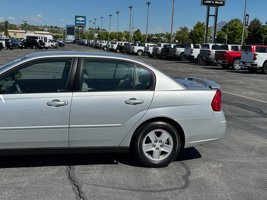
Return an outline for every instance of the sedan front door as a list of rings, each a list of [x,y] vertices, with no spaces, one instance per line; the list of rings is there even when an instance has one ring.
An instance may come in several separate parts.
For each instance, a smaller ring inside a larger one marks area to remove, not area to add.
[[[63,58],[61,59],[39,59],[31,61],[16,67],[11,72],[7,72],[2,75],[0,79],[0,108],[1,112],[0,119],[0,149],[19,148],[47,148],[51,147],[55,148],[68,147],[68,138],[69,116],[72,93],[68,91],[67,85],[73,59]]]

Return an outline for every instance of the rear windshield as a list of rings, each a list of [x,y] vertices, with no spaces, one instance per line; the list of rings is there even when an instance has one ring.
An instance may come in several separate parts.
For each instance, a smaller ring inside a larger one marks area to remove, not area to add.
[[[238,46],[232,46],[231,49],[233,51],[239,51],[240,47]]]
[[[209,49],[210,47],[210,45],[208,44],[203,44],[202,47],[204,49]]]
[[[256,52],[261,53],[267,53],[267,47],[256,47]]]
[[[228,45],[223,45],[219,47],[219,50],[228,50]]]
[[[220,47],[220,45],[212,45],[212,50],[218,50]],[[228,51],[228,48],[227,49]]]
[[[247,52],[252,51],[251,48],[251,46],[242,46],[241,50]]]
[[[196,49],[200,49],[200,45],[196,44],[194,44],[194,48]]]

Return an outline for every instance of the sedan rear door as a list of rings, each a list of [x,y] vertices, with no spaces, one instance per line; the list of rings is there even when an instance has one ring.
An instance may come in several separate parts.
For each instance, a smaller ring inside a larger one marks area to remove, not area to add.
[[[81,63],[80,74],[79,88],[73,95],[70,122],[70,130],[69,134],[70,140],[70,147],[98,147],[102,146],[109,147],[118,146],[123,139],[130,132],[132,128],[144,115],[150,106],[154,93],[155,77],[151,71],[143,67],[135,65],[134,63],[117,60],[84,59]]]

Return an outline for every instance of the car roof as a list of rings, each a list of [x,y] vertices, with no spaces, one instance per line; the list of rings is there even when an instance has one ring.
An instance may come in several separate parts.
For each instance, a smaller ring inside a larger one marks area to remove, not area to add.
[[[110,58],[121,59],[125,59],[133,61],[140,62],[146,64],[141,60],[132,58],[132,57],[124,55],[111,53],[103,52],[92,52],[74,51],[47,51],[45,52],[40,52],[29,54],[25,56],[26,58],[31,59],[43,57],[69,57],[67,56],[74,57],[95,57]]]

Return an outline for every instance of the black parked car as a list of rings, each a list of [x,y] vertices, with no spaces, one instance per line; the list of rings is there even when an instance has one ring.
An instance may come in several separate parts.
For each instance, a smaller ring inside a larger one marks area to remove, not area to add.
[[[37,43],[37,40],[29,38],[27,39],[22,40],[19,44],[19,48],[22,48],[20,49],[24,48],[39,49],[47,48],[46,46],[45,48],[45,43],[41,40],[40,39]]]

